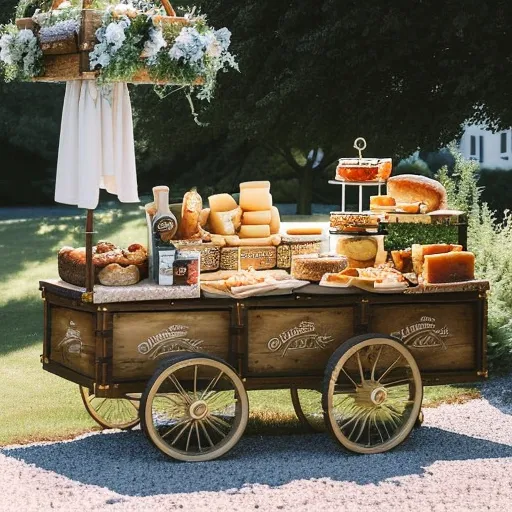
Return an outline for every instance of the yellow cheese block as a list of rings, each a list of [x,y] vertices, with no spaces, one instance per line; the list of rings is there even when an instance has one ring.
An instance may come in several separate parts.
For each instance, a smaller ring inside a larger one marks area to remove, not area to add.
[[[270,234],[270,229],[269,225],[242,225],[240,229],[239,236],[241,238],[262,238],[269,237],[271,233]]]
[[[225,212],[233,210],[238,206],[234,198],[230,195],[226,193],[219,194],[213,195],[208,197],[211,212]]]
[[[270,225],[271,219],[271,210],[264,210],[266,211],[244,212],[242,219],[242,225]]]
[[[240,192],[240,206],[244,211],[259,212],[257,211],[269,210],[272,206],[272,197],[268,189],[260,188],[243,188]]]
[[[247,188],[264,188],[269,190],[270,188],[270,182],[268,181],[250,181],[252,182],[248,182],[240,183],[240,190]]]
[[[271,234],[275,234],[279,233],[280,227],[280,217],[279,210],[274,205],[271,209],[271,211],[270,230]]]
[[[238,207],[230,211],[224,212],[219,212],[211,211],[209,217],[209,223],[212,233],[223,235],[234,235],[240,226],[242,213],[242,209]]]

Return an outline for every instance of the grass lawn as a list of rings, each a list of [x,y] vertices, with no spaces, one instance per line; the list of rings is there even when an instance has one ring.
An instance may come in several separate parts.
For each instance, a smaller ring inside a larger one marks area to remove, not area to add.
[[[99,428],[85,411],[76,385],[42,370],[39,358],[42,350],[43,309],[38,286],[39,279],[57,277],[57,252],[64,245],[83,246],[84,217],[73,217],[11,221],[0,221],[0,245],[3,263],[0,269],[0,322],[3,334],[0,339],[0,445],[59,439]],[[250,392],[251,418],[248,433],[280,433],[300,430],[301,426],[295,417],[287,389],[278,391]],[[144,216],[136,205],[96,215],[96,229],[99,239],[105,239],[124,246],[137,242],[146,244],[146,232]],[[436,405],[445,401],[457,402],[479,397],[479,391],[473,387],[440,386],[425,388],[425,406]]]

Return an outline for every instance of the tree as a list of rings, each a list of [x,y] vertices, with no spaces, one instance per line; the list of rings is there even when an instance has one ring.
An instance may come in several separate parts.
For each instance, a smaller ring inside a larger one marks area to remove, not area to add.
[[[265,147],[288,163],[290,177],[298,177],[300,184],[298,202],[300,213],[309,213],[313,187],[323,171],[339,156],[356,155],[351,143],[357,135],[368,139],[368,156],[406,156],[419,148],[438,149],[459,135],[463,121],[476,116],[512,121],[512,115],[503,116],[504,108],[512,114],[512,108],[492,95],[493,81],[499,82],[503,96],[509,98],[508,84],[510,51],[506,41],[511,29],[505,21],[511,19],[511,7],[503,1],[447,0],[441,10],[438,3],[429,1],[412,2],[400,0],[391,3],[321,0],[317,2],[270,0],[240,2],[236,0],[205,0],[201,5],[215,26],[229,26],[233,33],[233,50],[239,57],[241,74],[231,73],[221,78],[217,97],[201,118],[210,122],[209,128],[200,131],[181,115],[187,116],[185,105],[177,107],[173,96],[173,115],[169,117],[170,105],[165,99],[160,106],[140,127],[141,134],[172,133],[173,153],[178,154],[214,140],[223,142],[214,149],[223,152],[242,147],[249,151],[256,146]],[[488,52],[494,47],[493,30],[497,24],[507,57],[499,66],[496,53]],[[320,148],[324,156],[320,161],[316,157]]]

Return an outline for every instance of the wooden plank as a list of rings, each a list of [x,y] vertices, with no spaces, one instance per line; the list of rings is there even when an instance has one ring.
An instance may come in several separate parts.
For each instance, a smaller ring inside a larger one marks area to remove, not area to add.
[[[184,352],[200,352],[215,355],[227,361],[229,348],[230,324],[230,311],[225,309],[220,311],[194,311],[143,313],[117,313],[113,315],[113,380],[126,379],[136,380],[150,377],[161,360],[175,353]]]
[[[248,314],[248,355],[247,366],[249,374],[260,373],[268,375],[302,373],[322,373],[329,357],[338,346],[353,335],[354,327],[354,307],[341,307],[322,309],[300,308],[296,307],[279,309],[249,309]]]
[[[94,377],[95,367],[95,315],[90,313],[65,308],[52,306],[50,312],[50,324],[51,328],[50,337],[50,360],[72,370],[89,377]]]
[[[401,340],[410,349],[422,371],[462,370],[475,369],[475,360],[476,346],[482,342],[475,320],[478,313],[477,302],[472,302],[458,304],[454,303],[439,304],[421,303],[386,305],[372,305],[368,331],[373,332],[393,335]]]

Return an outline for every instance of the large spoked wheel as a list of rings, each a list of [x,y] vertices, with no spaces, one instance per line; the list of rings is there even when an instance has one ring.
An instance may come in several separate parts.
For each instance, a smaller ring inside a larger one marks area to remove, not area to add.
[[[221,360],[204,354],[184,354],[168,360],[159,367],[147,386],[141,400],[141,425],[146,435],[153,444],[166,455],[181,461],[208,461],[222,456],[235,446],[245,430],[249,414],[248,397],[242,381],[234,370]]]
[[[391,337],[378,334],[369,334],[355,337],[343,345],[331,356],[326,369],[323,394],[322,398],[326,424],[332,434],[345,448],[358,453],[379,453],[387,451],[395,447],[407,438],[414,426],[419,416],[423,395],[423,388],[419,370],[414,358],[406,347]]]
[[[132,428],[139,423],[139,401],[136,395],[128,395],[124,398],[106,398],[98,397],[86,387],[80,385],[80,392],[85,408],[93,419],[102,427],[108,429],[122,429],[127,430]]]
[[[299,389],[293,386],[290,390],[292,403],[295,413],[302,424],[307,427],[310,432],[325,432],[325,425],[322,407],[322,395],[319,391],[307,389]]]

